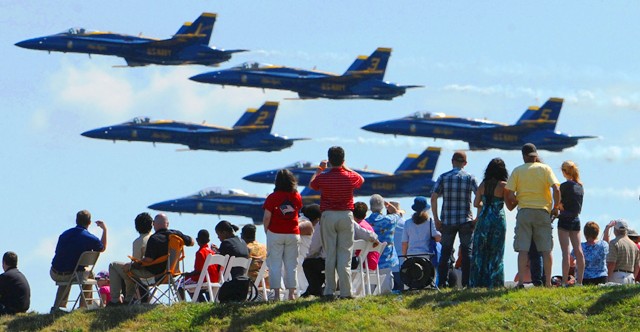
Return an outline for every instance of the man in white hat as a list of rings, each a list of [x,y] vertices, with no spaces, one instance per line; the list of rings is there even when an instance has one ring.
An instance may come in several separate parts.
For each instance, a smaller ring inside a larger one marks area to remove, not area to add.
[[[624,284],[635,284],[635,275],[637,275],[640,269],[640,251],[634,242],[628,238],[628,233],[629,227],[627,222],[622,219],[617,219],[614,224],[614,232],[615,238],[609,244],[609,253],[607,257],[608,278],[609,282]]]

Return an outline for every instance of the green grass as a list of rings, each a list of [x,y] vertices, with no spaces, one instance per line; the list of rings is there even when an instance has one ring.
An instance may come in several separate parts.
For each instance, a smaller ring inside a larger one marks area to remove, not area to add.
[[[212,331],[221,330],[244,331],[371,331],[389,330],[398,331],[476,331],[500,330],[523,331],[640,331],[640,286],[626,287],[592,287],[479,290],[447,290],[439,292],[430,290],[411,292],[400,295],[376,296],[353,300],[323,301],[319,299],[305,299],[289,302],[233,304],[222,305],[181,303],[170,307],[156,306],[128,306],[85,311],[80,310],[65,314],[54,315],[29,313],[16,316],[0,318],[0,330],[91,331],[115,330],[136,331]]]

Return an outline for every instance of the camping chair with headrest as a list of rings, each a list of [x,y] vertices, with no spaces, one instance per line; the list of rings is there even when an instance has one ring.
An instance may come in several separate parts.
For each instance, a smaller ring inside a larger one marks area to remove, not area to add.
[[[217,293],[223,282],[224,275],[223,274],[224,268],[227,264],[229,257],[228,255],[208,254],[206,258],[199,276],[197,284],[185,284],[184,287],[186,291],[193,292],[191,301],[196,303],[202,289],[206,289],[209,295],[208,300],[215,303]],[[213,282],[210,278],[209,269],[210,265],[217,265],[221,267],[218,270],[218,275],[217,282]]]
[[[427,254],[423,255],[406,255],[407,258],[400,268],[400,276],[403,283],[405,285],[410,289],[422,289],[429,286],[433,286],[433,282],[435,281],[435,269],[431,261],[432,254]]]
[[[353,253],[358,252],[357,258],[358,266],[356,267],[352,266],[351,275],[353,288],[358,292],[355,295],[363,297],[367,295],[366,290],[366,286],[365,282],[368,282],[368,273],[365,274],[365,267],[362,266],[367,265],[367,256],[369,245],[369,243],[364,240],[355,240],[353,243]]]
[[[78,285],[80,291],[78,296],[73,300],[67,300],[67,303],[74,302],[74,304],[71,310],[74,310],[78,304],[91,308],[95,307],[97,308],[100,303],[99,290],[96,280],[91,278],[93,269],[101,253],[97,251],[85,251],[80,256],[73,271],[76,271],[70,275],[70,279],[67,281],[59,281],[55,283],[58,287],[62,286],[66,287],[66,293],[71,290],[72,285]],[[54,303],[54,307],[58,307],[59,303]]]
[[[178,282],[181,275],[181,270],[184,270],[184,240],[179,236],[175,234],[168,234],[168,254],[157,258],[151,262],[146,263],[129,256],[134,262],[140,263],[142,267],[145,267],[166,262],[166,269],[162,272],[156,275],[146,278],[140,278],[129,272],[129,275],[135,283],[139,285],[138,289],[143,288],[147,289],[146,294],[140,294],[139,299],[147,297],[150,303],[164,303],[161,301],[165,298],[168,305],[181,300],[178,294]],[[162,285],[167,285],[165,290],[160,289]]]

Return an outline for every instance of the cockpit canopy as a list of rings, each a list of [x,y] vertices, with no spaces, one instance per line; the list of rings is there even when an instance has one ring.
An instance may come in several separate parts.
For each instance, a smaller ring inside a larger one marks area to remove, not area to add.
[[[65,33],[73,35],[77,35],[84,34],[88,32],[86,29],[77,27],[74,27],[70,28],[66,31],[62,32]]]
[[[257,62],[246,62],[241,64],[240,65],[233,68],[240,69],[257,69],[267,67],[271,65],[261,64]]]
[[[422,119],[441,118],[445,117],[447,116],[443,113],[420,112],[419,112],[417,112],[410,116],[418,119]]]
[[[308,161],[298,161],[286,166],[285,168],[299,169],[306,168],[314,167],[314,165],[312,162]]]
[[[209,188],[206,188],[200,191],[193,196],[207,197],[211,196],[232,195],[239,195],[248,196],[249,194],[242,190],[238,189],[228,189],[217,187],[213,187]]]
[[[126,123],[139,124],[143,124],[150,123],[150,121],[151,121],[149,117],[144,117],[140,116],[142,117],[135,117],[130,121]]]

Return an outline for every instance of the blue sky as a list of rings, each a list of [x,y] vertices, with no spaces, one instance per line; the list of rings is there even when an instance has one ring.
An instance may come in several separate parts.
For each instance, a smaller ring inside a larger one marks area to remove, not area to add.
[[[429,145],[444,148],[436,174],[449,170],[452,151],[468,147],[462,142],[380,135],[359,130],[362,125],[424,111],[514,123],[529,105],[539,105],[550,97],[566,98],[557,129],[575,135],[599,135],[561,153],[541,152],[542,158],[557,171],[564,160],[574,160],[580,166],[586,191],[582,219],[597,221],[602,228],[612,218],[626,218],[634,228],[640,228],[639,202],[640,186],[633,175],[639,165],[640,73],[638,38],[638,2],[525,2],[495,1],[490,4],[474,2],[302,1],[153,1],[64,1],[46,5],[10,0],[0,3],[1,44],[0,107],[3,121],[2,160],[2,228],[4,235],[0,251],[15,250],[20,258],[19,266],[32,283],[32,310],[47,312],[56,292],[48,273],[58,235],[73,225],[76,211],[86,208],[109,225],[109,248],[100,258],[98,269],[106,269],[109,261],[125,260],[134,238],[133,218],[150,204],[167,199],[184,196],[210,186],[236,188],[266,196],[273,187],[241,180],[245,175],[302,160],[321,161],[332,144],[344,146],[348,165],[392,172],[408,153],[419,153]],[[377,47],[394,48],[385,78],[393,83],[426,85],[392,101],[283,100],[297,96],[290,92],[198,84],[186,78],[213,69],[201,66],[179,67],[113,68],[125,64],[121,58],[22,50],[13,43],[75,27],[162,38],[170,37],[184,21],[191,21],[204,11],[219,13],[211,44],[220,48],[253,50],[236,56],[220,68],[253,61],[342,73],[359,54],[368,55]],[[80,136],[80,132],[142,116],[231,126],[247,108],[260,106],[266,100],[281,101],[273,132],[293,137],[310,137],[314,140],[298,142],[290,149],[272,153],[179,152],[182,146],[93,140]],[[518,152],[493,151],[469,152],[467,170],[480,178],[490,158],[502,156],[510,170],[522,162]],[[169,214],[171,226],[194,236],[202,227],[212,232],[219,216]],[[505,255],[506,279],[516,274],[516,256],[512,249],[514,214],[509,212]],[[556,245],[554,274],[560,274],[560,250]],[[251,222],[244,217],[227,217],[238,225]],[[192,266],[194,250],[187,251],[187,266]],[[409,210],[412,198],[399,200]],[[93,224],[89,230],[99,235],[99,229]]]

